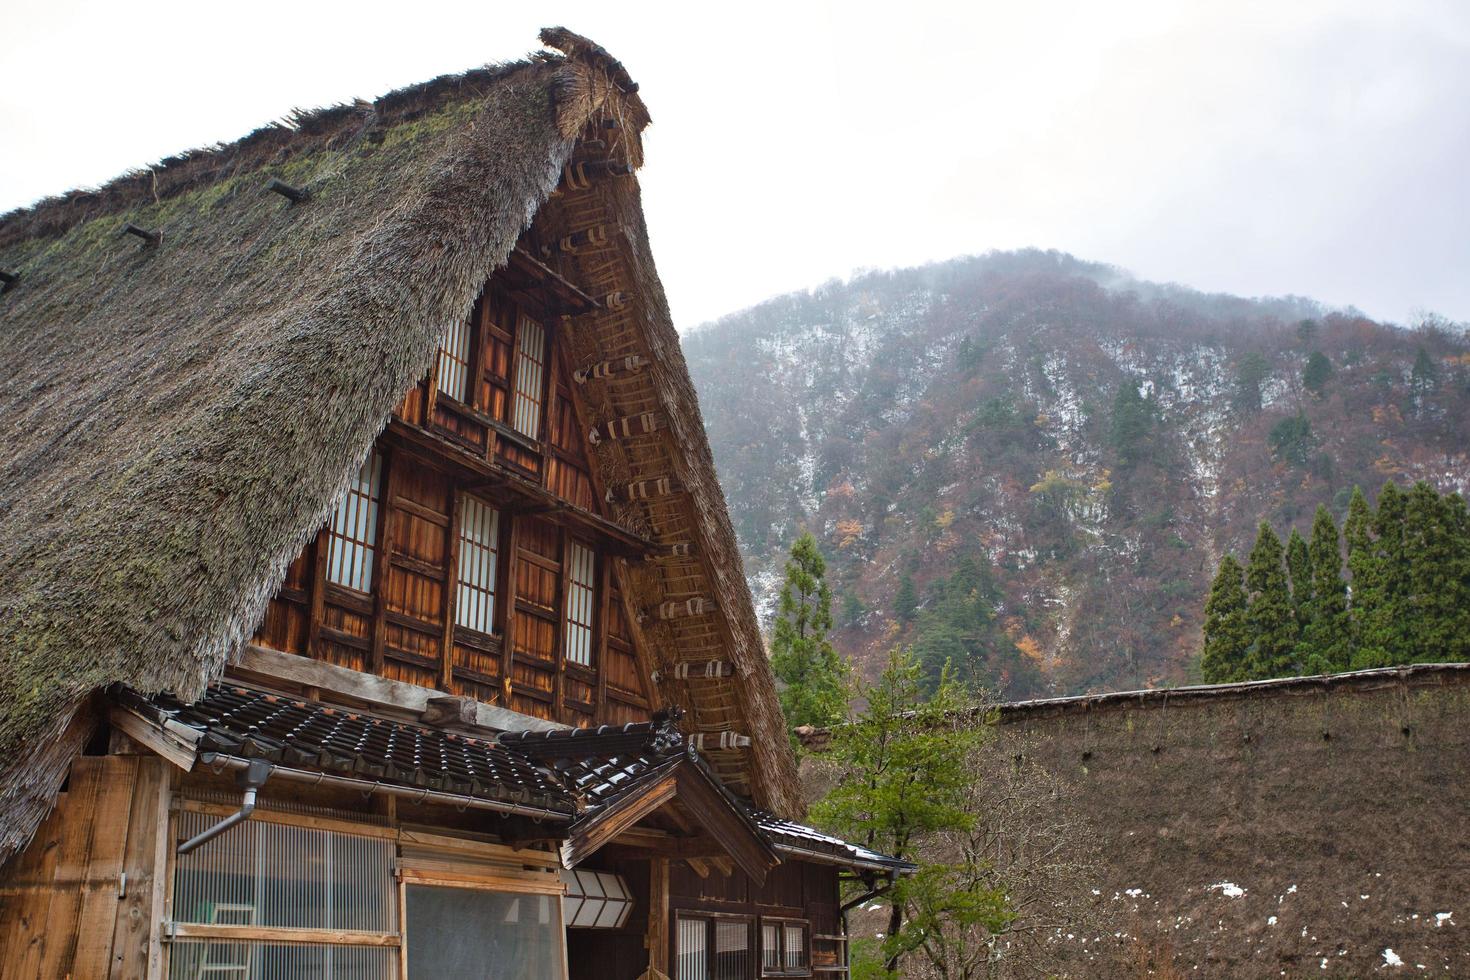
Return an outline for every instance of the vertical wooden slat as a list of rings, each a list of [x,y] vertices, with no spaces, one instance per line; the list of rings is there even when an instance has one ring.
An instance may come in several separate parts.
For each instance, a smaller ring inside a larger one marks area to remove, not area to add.
[[[518,552],[523,518],[508,514],[509,529],[503,560],[503,583],[498,600],[501,604],[501,621],[503,625],[502,672],[502,705],[511,707],[513,664],[518,619],[516,609]]]
[[[553,636],[553,662],[555,666],[552,678],[552,719],[564,722],[566,713],[563,700],[564,688],[564,677],[567,665],[565,645],[567,636],[567,578],[572,574],[570,566],[571,558],[569,544],[570,539],[564,526],[558,529],[558,540],[560,559],[560,573],[556,578],[552,608],[558,611]]]
[[[369,670],[374,674],[383,675],[387,627],[386,616],[386,598],[388,577],[393,574],[391,558],[397,547],[396,534],[397,526],[392,509],[400,477],[401,466],[397,454],[388,453],[384,456],[382,466],[387,472],[380,477],[381,483],[379,510],[378,556],[375,563],[374,614]]]
[[[123,868],[126,877],[123,900],[117,902],[110,975],[115,980],[145,980],[159,975],[161,964],[160,924],[163,917],[163,894],[166,883],[168,808],[171,771],[163,758],[149,757],[140,759],[134,787]]]
[[[452,496],[446,550],[447,560],[443,609],[443,634],[441,640],[441,660],[440,687],[447,691],[453,691],[453,639],[456,615],[455,610],[458,589],[460,529],[464,508],[464,495],[459,489],[451,489]]]
[[[314,542],[314,564],[312,581],[309,631],[307,651],[310,656],[321,657],[321,632],[325,611],[325,590],[327,555],[329,550],[328,537],[328,529],[325,525],[319,532]]]
[[[594,628],[595,646],[593,667],[596,672],[596,683],[595,706],[600,716],[593,716],[598,723],[611,722],[607,716],[608,650],[608,633],[610,628],[611,560],[606,556],[599,556],[597,560],[597,577],[598,597]]]
[[[75,953],[69,972],[76,977],[103,975],[110,968],[115,927],[134,801],[139,764],[148,760],[141,756],[109,756],[103,758],[103,779],[96,812],[89,820],[92,838],[85,886],[79,915]]]

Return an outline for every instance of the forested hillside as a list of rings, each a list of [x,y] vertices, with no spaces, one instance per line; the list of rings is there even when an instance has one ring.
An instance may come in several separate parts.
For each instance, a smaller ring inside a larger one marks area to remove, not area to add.
[[[757,599],[769,611],[785,550],[803,528],[814,531],[831,567],[839,648],[870,673],[894,642],[912,642],[931,668],[952,659],[967,676],[1013,697],[1183,682],[1194,676],[1206,590],[1223,553],[1245,557],[1261,520],[1307,532],[1319,502],[1341,520],[1355,483],[1374,496],[1383,482],[1425,480],[1444,492],[1470,489],[1470,341],[1447,324],[1400,329],[1296,299],[1250,300],[1134,281],[1116,270],[1053,252],[1028,251],[962,259],[918,269],[868,274],[777,299],[686,333],[684,344]]]

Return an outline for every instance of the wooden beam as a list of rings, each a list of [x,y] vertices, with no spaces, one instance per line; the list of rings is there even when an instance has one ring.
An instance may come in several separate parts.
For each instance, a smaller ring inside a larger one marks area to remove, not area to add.
[[[401,939],[397,933],[375,932],[354,930],[310,929],[218,924],[173,922],[168,925],[169,937],[174,940],[204,939],[220,942],[239,942],[258,941],[274,943],[390,947],[400,946]]]
[[[119,706],[113,706],[109,713],[109,722],[117,729],[123,732],[173,765],[186,772],[192,771],[196,758],[200,733],[185,725],[159,726],[130,710]]]
[[[427,707],[430,699],[444,696],[442,691],[365,673],[326,662],[253,645],[246,646],[236,663],[239,668],[264,677],[317,688],[370,704],[397,709],[419,716]],[[477,701],[475,709],[476,726],[499,731],[524,730],[544,731],[562,728],[566,726]]]
[[[674,797],[677,791],[677,768],[682,768],[682,761],[675,770],[655,784],[639,792],[628,794],[588,820],[580,827],[575,828],[561,846],[563,867],[573,868],[626,830]]]
[[[625,555],[641,556],[657,551],[655,542],[598,514],[567,502],[545,487],[514,472],[504,465],[479,456],[453,441],[395,417],[389,421],[387,433],[406,444],[427,450],[458,470],[479,477],[481,482],[472,482],[465,488],[472,491],[492,489],[547,508],[548,519],[559,524],[573,524],[587,531],[612,551]]]
[[[763,884],[767,871],[780,863],[779,857],[746,815],[735,810],[734,805],[713,783],[710,777],[693,765],[684,765],[677,773],[677,794],[681,805],[717,840],[722,844],[738,866],[758,885]]]

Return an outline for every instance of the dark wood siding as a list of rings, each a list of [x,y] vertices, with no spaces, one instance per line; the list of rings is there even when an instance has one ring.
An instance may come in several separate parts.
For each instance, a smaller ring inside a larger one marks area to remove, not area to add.
[[[646,720],[650,713],[647,665],[617,586],[616,559],[596,526],[570,527],[545,501],[560,500],[586,514],[605,518],[570,365],[551,316],[525,288],[492,285],[470,313],[469,403],[437,391],[434,372],[406,396],[394,415],[424,437],[407,441],[392,428],[378,441],[383,463],[372,588],[365,593],[325,582],[322,537],[293,561],[255,636],[260,645],[494,703],[534,716],[582,726]],[[499,512],[495,612],[489,633],[455,625],[460,503],[471,492]],[[541,439],[528,438],[511,429],[517,326],[523,314],[536,318],[547,330]],[[566,555],[572,539],[597,554],[591,663],[567,663],[563,647]],[[502,478],[467,472],[459,453],[505,469]]]

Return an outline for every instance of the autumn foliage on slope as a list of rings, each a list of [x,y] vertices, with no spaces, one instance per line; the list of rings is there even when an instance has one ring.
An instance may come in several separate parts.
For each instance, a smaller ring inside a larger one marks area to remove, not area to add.
[[[1261,521],[1307,533],[1319,503],[1343,513],[1353,486],[1425,480],[1441,491],[1470,489],[1470,433],[1455,421],[1470,418],[1470,344],[1459,329],[1432,323],[1409,330],[1325,310],[1304,299],[1248,300],[1138,282],[1115,270],[1052,252],[997,253],[911,270],[869,274],[774,300],[685,334],[685,347],[757,598],[773,599],[785,550],[802,530],[812,530],[829,562],[839,649],[873,670],[895,642],[954,659],[964,674],[1011,697],[1180,682],[1196,677],[1203,611],[1211,579],[1224,553],[1247,554]]]

